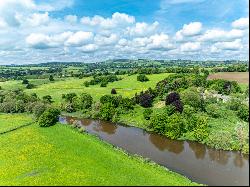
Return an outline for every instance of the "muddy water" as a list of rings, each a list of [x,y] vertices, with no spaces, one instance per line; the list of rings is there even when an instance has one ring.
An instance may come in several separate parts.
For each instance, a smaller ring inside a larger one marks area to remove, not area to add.
[[[159,135],[150,133],[138,128],[123,126],[104,121],[84,119],[80,119],[69,117],[60,117],[60,123],[69,124],[76,122],[80,125],[84,126],[87,132],[98,135],[103,140],[121,148],[132,154],[137,154],[150,159],[159,164],[165,166],[171,170],[172,170],[186,176],[192,180],[201,183],[209,185],[249,185],[249,159],[248,155],[242,155],[237,152],[216,150],[209,148],[206,146],[198,143],[186,141],[179,141],[171,140]]]

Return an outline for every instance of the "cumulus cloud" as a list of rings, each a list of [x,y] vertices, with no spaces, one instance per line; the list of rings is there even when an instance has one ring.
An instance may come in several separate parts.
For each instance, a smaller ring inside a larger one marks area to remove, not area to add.
[[[79,46],[90,43],[91,41],[92,43],[93,37],[94,36],[92,32],[89,32],[79,31],[75,33],[69,37],[65,44],[68,46]]]
[[[180,50],[183,52],[192,52],[197,51],[201,49],[201,45],[200,42],[189,42],[185,43],[180,46]]]
[[[111,45],[117,43],[117,42],[119,39],[119,37],[115,34],[111,33],[113,34],[110,34],[110,35],[106,37],[107,36],[96,35],[94,39],[95,43],[99,45]]]
[[[202,28],[202,23],[200,22],[192,22],[188,24],[184,24],[183,28],[177,32],[176,33],[175,37],[177,41],[185,40],[184,39],[185,37],[189,37],[196,36],[200,34],[201,34]]]
[[[77,16],[75,15],[68,15],[64,17],[64,20],[67,22],[72,23],[70,24],[77,23]]]
[[[157,50],[169,50],[174,48],[174,46],[170,43],[169,38],[170,37],[166,34],[162,33],[161,34],[157,34],[150,37],[151,43],[146,46],[150,49]]]
[[[136,25],[132,27],[128,27],[126,33],[132,36],[147,36],[155,32],[157,28],[159,25],[159,23],[157,21],[152,24],[148,24],[144,22],[142,22],[136,23]]]
[[[97,51],[99,47],[97,45],[93,44],[87,44],[89,45],[85,45],[79,48],[82,52],[87,53],[91,53]]]
[[[233,23],[232,21],[232,27],[238,29],[245,29],[249,28],[249,18],[248,17],[246,18],[241,18],[237,20],[236,19]]]
[[[82,17],[81,19],[81,23],[86,25],[93,26],[98,26],[105,29],[111,29],[116,27],[117,26],[126,26],[130,24],[134,23],[135,19],[133,16],[130,16],[126,14],[117,12],[113,14],[111,18],[105,18],[101,16],[97,15],[91,18],[92,17]]]
[[[219,42],[214,44],[213,47],[214,50],[218,49],[225,50],[231,50],[233,51],[240,50],[243,46],[241,42],[241,39],[237,39],[231,42]]]
[[[31,15],[31,16],[27,18],[27,23],[31,26],[33,27],[38,26],[45,25],[49,23],[49,16],[48,12],[43,13],[45,14],[35,13]]]

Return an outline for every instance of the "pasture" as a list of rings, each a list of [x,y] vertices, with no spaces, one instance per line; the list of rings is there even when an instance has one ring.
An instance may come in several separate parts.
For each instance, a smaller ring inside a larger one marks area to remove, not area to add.
[[[197,185],[186,178],[180,175],[170,171],[158,165],[147,162],[141,158],[129,155],[120,150],[114,148],[109,144],[105,143],[96,137],[85,133],[81,133],[69,126],[58,124],[48,128],[42,128],[35,124],[1,135],[0,136],[0,185],[185,185]],[[11,116],[1,114],[1,125],[6,126],[11,123],[23,123],[15,115]],[[4,121],[5,118],[9,120]]]

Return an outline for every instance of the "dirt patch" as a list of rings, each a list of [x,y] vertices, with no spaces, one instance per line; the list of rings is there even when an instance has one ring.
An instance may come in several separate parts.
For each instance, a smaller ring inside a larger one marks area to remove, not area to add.
[[[239,83],[249,83],[249,72],[220,72],[218,73],[212,74],[208,76],[208,80],[218,79],[222,79],[232,81],[237,81]]]

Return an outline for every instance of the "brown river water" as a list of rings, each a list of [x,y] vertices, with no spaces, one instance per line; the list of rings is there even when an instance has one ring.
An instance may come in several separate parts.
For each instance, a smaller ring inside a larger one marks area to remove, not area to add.
[[[76,122],[80,126],[84,126],[88,133],[97,135],[103,140],[116,146],[121,148],[131,154],[136,154],[149,159],[171,170],[186,176],[193,181],[196,182],[208,185],[230,186],[241,185],[249,185],[249,156],[240,154],[239,152],[231,151],[216,150],[195,142],[171,140],[158,134],[151,133],[139,128],[114,124],[114,123],[97,120],[85,119],[80,119],[72,117],[68,117],[60,116],[59,121],[64,124],[71,124]]]

